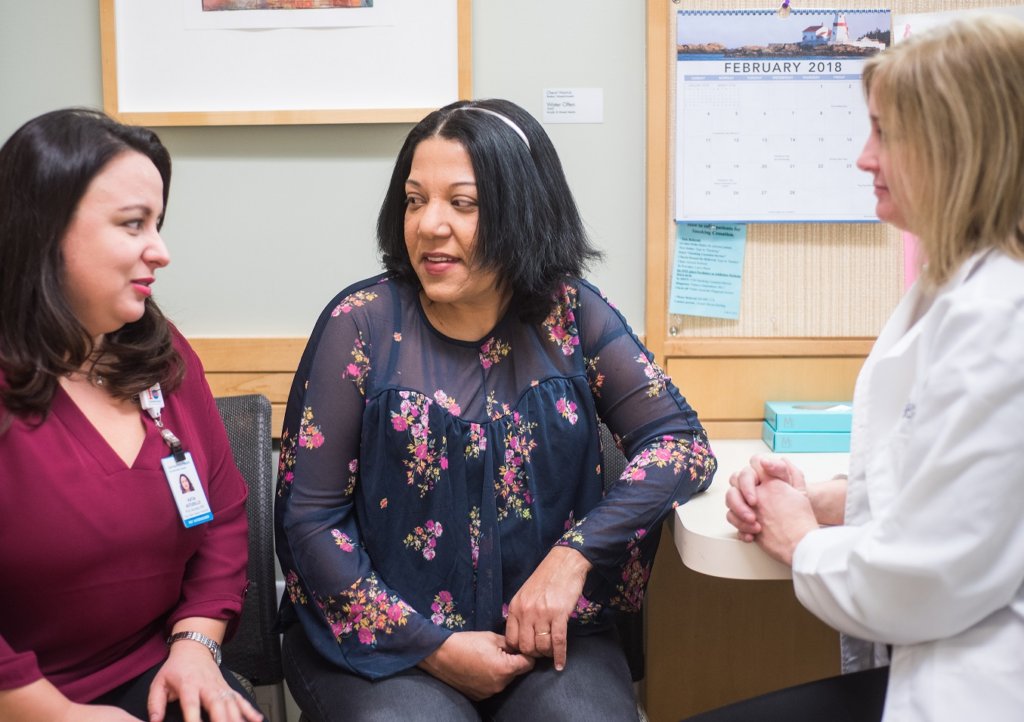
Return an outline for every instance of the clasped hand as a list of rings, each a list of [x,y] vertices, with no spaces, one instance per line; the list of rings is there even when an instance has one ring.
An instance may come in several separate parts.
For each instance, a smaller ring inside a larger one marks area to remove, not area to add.
[[[440,647],[417,665],[442,681],[453,687],[470,699],[478,701],[499,693],[518,676],[531,670],[536,662],[531,658],[509,650],[503,637],[493,632],[454,632]]]
[[[458,690],[471,699],[480,700],[501,692],[515,677],[533,670],[536,657],[553,657],[556,669],[562,670],[565,666],[567,650],[567,628],[569,616],[576,608],[590,564],[578,551],[567,547],[555,547],[545,557],[510,602],[505,636],[487,632],[458,632],[452,635],[434,652],[419,663],[420,667]]]
[[[803,473],[787,459],[767,456],[754,456],[748,466],[730,476],[730,487],[726,495],[727,519],[738,531],[740,538],[747,542],[756,541],[761,548],[772,557],[791,566],[794,549],[806,534],[818,527],[818,521],[808,495]]]

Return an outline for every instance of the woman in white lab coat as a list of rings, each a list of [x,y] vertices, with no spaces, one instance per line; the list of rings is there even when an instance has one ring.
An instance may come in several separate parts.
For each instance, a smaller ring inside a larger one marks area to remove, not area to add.
[[[1024,179],[1024,25],[1010,18],[989,16],[959,20],[934,33],[912,38],[868,61],[863,74],[873,129],[857,165],[873,175],[879,219],[919,235],[926,262],[919,280],[886,323],[856,383],[849,478],[807,486],[791,461],[759,457],[730,479],[729,518],[746,541],[755,541],[774,557],[792,565],[795,591],[803,606],[844,634],[843,671],[879,668],[778,692],[697,717],[701,720],[862,719],[995,722],[1024,719]]]

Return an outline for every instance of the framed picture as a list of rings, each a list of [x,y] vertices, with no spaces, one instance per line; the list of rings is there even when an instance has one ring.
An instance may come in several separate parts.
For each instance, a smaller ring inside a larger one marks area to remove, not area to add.
[[[100,0],[104,109],[124,122],[154,126],[298,124],[416,122],[436,107],[471,96],[471,0],[145,0]]]

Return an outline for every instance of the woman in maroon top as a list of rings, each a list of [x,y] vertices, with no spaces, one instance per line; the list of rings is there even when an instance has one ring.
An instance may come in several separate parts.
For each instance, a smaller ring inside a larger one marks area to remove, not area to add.
[[[240,693],[232,675],[219,669],[220,644],[238,617],[245,585],[246,553],[245,484],[237,470],[199,360],[150,299],[155,272],[170,260],[160,235],[170,178],[169,154],[153,132],[120,124],[97,112],[71,109],[48,113],[24,124],[0,149],[0,580],[0,720],[162,720],[254,722],[262,716]],[[187,472],[196,492],[181,496],[179,478]]]

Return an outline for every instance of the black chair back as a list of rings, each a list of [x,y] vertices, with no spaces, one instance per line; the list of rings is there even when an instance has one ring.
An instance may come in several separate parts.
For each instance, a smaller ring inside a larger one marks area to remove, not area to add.
[[[227,432],[235,462],[247,483],[249,491],[247,505],[249,532],[248,590],[244,602],[239,626],[233,638],[223,648],[223,666],[247,678],[254,686],[280,684],[283,680],[279,634],[274,629],[277,610],[277,596],[275,575],[274,528],[273,509],[275,492],[271,442],[271,407],[268,398],[258,394],[217,398],[216,403]]]

